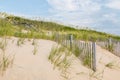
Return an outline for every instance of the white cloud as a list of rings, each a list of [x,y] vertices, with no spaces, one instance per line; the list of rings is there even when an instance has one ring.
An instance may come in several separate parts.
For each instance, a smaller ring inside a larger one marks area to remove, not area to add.
[[[100,5],[99,5],[93,1],[91,0],[47,0],[48,2],[52,7],[52,9],[62,11],[81,11],[79,10],[84,11],[96,11],[100,9]]]
[[[91,18],[94,17],[90,15],[93,15],[97,12],[101,10],[101,5],[93,0],[47,0],[48,2],[49,5],[50,3],[51,8],[49,9],[52,14],[54,14],[49,18],[55,18],[55,19],[63,21],[67,23],[71,23],[75,25],[83,25],[88,26],[92,24],[93,22],[94,24],[94,20]]]
[[[109,14],[104,14],[103,16],[103,20],[111,21],[111,22],[115,24],[119,23],[119,19],[117,19],[117,14],[111,13]]]
[[[50,5],[51,5],[53,9],[63,11],[74,11],[78,9],[78,7],[79,6],[75,5],[74,0],[47,0]]]
[[[105,5],[108,7],[114,9],[120,9],[120,0],[113,0],[111,1]]]

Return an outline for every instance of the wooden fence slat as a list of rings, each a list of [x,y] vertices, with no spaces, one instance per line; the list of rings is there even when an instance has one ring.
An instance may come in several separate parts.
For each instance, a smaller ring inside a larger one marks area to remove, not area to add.
[[[96,71],[96,47],[95,49],[96,45],[95,43],[82,41],[77,40],[73,40],[73,35],[62,35],[58,34],[58,36],[57,34],[55,38],[57,39],[54,39],[58,42],[59,42],[63,45],[70,48],[71,49],[73,50],[71,51],[76,51],[74,50],[73,49],[74,46],[75,48],[78,47],[77,50],[78,48],[81,55],[78,57],[82,57],[80,58],[83,59],[88,58],[89,60],[90,65],[89,63],[88,65],[89,67],[95,71]]]
[[[96,71],[96,43],[94,42],[92,42],[92,46],[93,52],[92,57],[93,55],[93,63],[92,61],[93,65],[93,70]]]
[[[120,57],[120,41],[114,40],[110,38],[110,39],[103,41],[101,41],[97,42],[98,45],[110,51],[115,55],[119,57]],[[102,44],[103,43],[105,44]]]

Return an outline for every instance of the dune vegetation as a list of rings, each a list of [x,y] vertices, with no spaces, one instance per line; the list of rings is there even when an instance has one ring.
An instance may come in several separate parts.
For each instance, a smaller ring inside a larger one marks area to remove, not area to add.
[[[109,34],[103,32],[99,32],[94,30],[88,29],[78,29],[68,26],[60,24],[53,22],[42,21],[32,20],[16,16],[9,15],[9,16],[4,17],[6,18],[1,18],[0,21],[0,36],[12,36],[26,38],[24,37],[29,38],[38,38],[49,39],[53,39],[53,34],[54,36],[57,31],[58,34],[58,32],[62,34],[73,34],[74,36],[74,38],[84,40],[104,40],[110,38],[111,38],[115,39],[120,40],[120,36]],[[48,35],[51,33],[52,35]]]
[[[5,15],[4,18],[0,18],[0,80],[40,80],[38,79],[45,80],[111,80],[120,78],[118,75],[120,74],[120,62],[119,57],[116,56],[112,54],[114,48],[113,44],[108,44],[112,42],[110,41],[106,42],[106,44],[102,46],[107,46],[107,48],[105,47],[100,46],[97,42],[99,42],[103,43],[109,39],[109,38],[119,42],[120,40],[120,36],[115,35],[97,31],[86,28],[87,29],[78,29],[77,27],[73,27],[53,22],[36,20],[29,19],[11,15],[3,14],[1,15]],[[109,72],[112,76],[114,72],[115,73],[115,77],[109,76]],[[114,68],[119,70],[117,70],[113,72]],[[1,76],[2,73],[2,78]]]

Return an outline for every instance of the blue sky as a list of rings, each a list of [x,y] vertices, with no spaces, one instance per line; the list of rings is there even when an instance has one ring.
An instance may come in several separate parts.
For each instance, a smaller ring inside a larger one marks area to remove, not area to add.
[[[102,31],[108,32],[114,34],[120,35],[120,0],[13,0],[15,1],[9,0],[1,0],[0,5],[0,11],[3,12],[7,12],[15,15],[31,17],[39,17],[41,18],[50,20],[60,22],[67,24],[77,25],[85,27],[83,26],[85,26],[96,29]]]

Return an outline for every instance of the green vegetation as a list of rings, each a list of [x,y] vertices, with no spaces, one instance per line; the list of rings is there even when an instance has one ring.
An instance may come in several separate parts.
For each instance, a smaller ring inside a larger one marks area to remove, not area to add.
[[[109,68],[113,68],[114,67],[114,63],[113,62],[109,62],[109,63],[105,65],[105,66]]]
[[[4,19],[0,19],[0,36],[12,36],[24,38],[37,38],[48,39],[52,39],[53,41],[54,36],[53,38],[54,33],[59,32],[61,34],[73,34],[74,38],[84,40],[89,40],[93,41],[94,39],[94,41],[99,39],[100,40],[104,40],[110,38],[110,37],[114,39],[120,40],[120,36],[113,35],[105,33],[92,30],[88,29],[77,29],[67,26],[59,24],[53,22],[39,21],[27,19],[15,16],[6,16]],[[47,32],[51,32],[52,34],[53,35],[49,34],[47,36]],[[25,31],[27,32],[24,32]]]
[[[113,35],[105,33],[92,30],[88,29],[79,29],[73,28],[69,26],[61,25],[63,24],[58,24],[53,22],[41,21],[32,20],[23,18],[22,17],[12,16],[11,15],[9,16],[6,15],[5,18],[1,18],[0,21],[0,37],[8,36],[12,37],[10,36],[13,36],[21,38],[17,41],[17,45],[20,46],[22,44],[24,44],[24,38],[32,39],[30,38],[37,39],[42,39],[55,40],[55,38],[57,34],[57,33],[65,35],[63,34],[72,34],[74,39],[77,40],[92,41],[101,40],[99,41],[105,40],[111,38],[116,39],[114,40],[119,40],[120,42],[120,36]],[[76,46],[72,46],[75,48],[72,50],[78,58],[80,55],[81,57],[82,49],[81,50]],[[84,63],[82,64],[89,65],[90,65],[90,61],[88,56],[86,56],[84,57],[88,57],[84,59],[83,57],[83,61]],[[35,55],[37,52],[37,48],[33,39],[33,43],[32,43],[34,47],[33,54]],[[55,51],[53,50],[55,52],[52,52],[50,53],[54,53],[49,56],[49,59],[51,59],[51,57],[56,53],[56,49]],[[109,49],[112,50],[113,46],[111,45],[110,47],[109,45]],[[0,44],[1,44],[0,48],[4,47],[4,45],[3,47],[1,42]],[[66,62],[66,60],[65,60],[62,62]],[[60,39],[59,42],[62,42]],[[57,61],[59,59],[58,57]],[[58,63],[57,65],[59,65]]]
[[[79,47],[79,45],[77,43],[80,43],[78,42],[76,43],[73,43],[72,46],[73,46],[72,49],[67,48],[74,54],[74,55],[82,61],[83,65],[84,65],[90,68],[93,66],[91,66],[92,62],[92,58],[91,54],[92,54],[90,50],[90,47],[86,47],[87,45],[87,43],[86,43],[83,45],[87,48]]]
[[[33,55],[36,55],[37,53],[37,42],[34,38],[32,44],[34,46],[33,53]]]
[[[14,35],[14,31],[16,30],[15,27],[14,27],[8,22],[4,20],[0,19],[0,36],[10,36]]]
[[[75,45],[73,48],[73,52],[77,58],[78,57],[79,57],[82,52],[82,48],[81,50],[78,46]]]
[[[112,43],[111,45],[109,44],[107,48],[109,51],[113,52],[114,51],[114,47]]]
[[[88,53],[84,58],[83,60],[83,64],[86,66],[91,67],[91,59],[92,58],[88,57]]]
[[[6,39],[2,40],[0,42],[0,49],[3,51],[5,51],[5,49],[7,45]]]
[[[70,68],[71,62],[71,58],[70,60],[71,54],[65,47],[61,46],[56,46],[58,47],[54,47],[51,49],[50,56],[49,54],[48,59],[52,62],[50,63],[54,64],[54,68],[57,68],[55,67],[59,68],[60,72],[61,70],[61,75],[65,80],[69,80],[68,72],[69,70],[68,69]]]
[[[7,56],[5,52],[7,44],[6,38],[4,38],[4,39],[0,41],[0,47],[1,51],[0,56],[0,72],[3,76],[3,74],[9,66],[13,64],[14,58],[15,57]]]
[[[36,55],[37,53],[37,46],[34,46],[33,55]]]
[[[120,67],[117,61],[112,61],[110,62],[105,65],[107,68],[114,69],[120,69]]]
[[[20,45],[24,44],[24,40],[26,39],[23,38],[19,38],[17,42],[17,46],[22,46]]]

